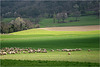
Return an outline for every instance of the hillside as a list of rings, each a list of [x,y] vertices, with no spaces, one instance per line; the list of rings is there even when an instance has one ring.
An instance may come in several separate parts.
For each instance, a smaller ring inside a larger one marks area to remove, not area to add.
[[[30,67],[34,66],[35,67],[51,67],[49,66],[58,67],[99,67],[100,65],[100,57],[99,59],[100,53],[99,47],[100,41],[100,31],[99,26],[100,28],[99,17],[99,12],[100,14],[99,7],[99,2],[94,0],[92,1],[66,1],[59,0],[59,1],[54,0],[56,1],[34,0],[18,0],[8,1],[2,0],[1,3],[1,12],[0,10],[1,16],[0,15],[1,20],[0,29],[1,30],[0,35],[0,59],[1,61],[0,66],[5,67]]]
[[[99,56],[98,52],[99,48],[98,49],[99,45],[99,32],[100,32],[99,30],[89,31],[50,31],[42,29],[30,29],[28,30],[27,30],[11,33],[8,35],[1,35],[1,40],[2,48],[5,47],[11,47],[28,48],[32,48],[36,49],[41,48],[46,48],[48,51],[48,53],[42,53],[22,54],[8,55],[3,57],[1,56],[2,59],[6,59],[21,60],[39,60],[44,61],[42,60],[55,61],[75,61],[84,62],[99,63],[98,60],[99,62],[98,56]],[[78,51],[80,52],[71,52],[72,54],[71,56],[67,56],[66,53],[67,52],[60,52],[54,51],[56,52],[50,52],[50,49],[55,49],[53,50],[59,49],[63,49],[65,48],[71,49],[74,48],[72,49],[78,48],[82,48],[82,52]],[[91,49],[93,51],[88,54],[87,49]],[[71,59],[69,58],[73,58],[74,59]],[[76,59],[74,58],[78,58],[79,59]],[[80,57],[82,56],[83,58]],[[87,57],[88,59],[85,58]],[[14,57],[15,56],[17,57]],[[38,58],[39,57],[41,58]]]

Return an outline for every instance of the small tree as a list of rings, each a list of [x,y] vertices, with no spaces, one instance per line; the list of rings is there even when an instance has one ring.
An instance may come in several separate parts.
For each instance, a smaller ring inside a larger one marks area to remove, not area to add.
[[[61,17],[59,12],[56,16],[56,17],[58,21],[59,24]]]
[[[41,25],[37,24],[36,23],[35,28],[40,28],[40,26]]]
[[[7,23],[1,22],[1,33],[9,33],[9,31],[10,25]]]
[[[75,18],[76,16],[76,21],[78,21],[78,19],[80,16],[81,15],[80,11],[76,11],[74,14]]]
[[[76,21],[78,21],[78,16],[79,18],[81,14],[79,10],[78,11],[79,7],[76,3],[73,7],[74,7],[74,11],[73,14],[75,18],[76,16]]]
[[[53,17],[53,21],[55,24],[56,16],[55,12],[54,11]]]
[[[67,13],[63,12],[62,13],[58,13],[56,16],[57,20],[58,18],[58,24],[60,19],[61,19],[63,23],[66,21],[64,21],[67,17]]]
[[[65,12],[61,13],[61,18],[63,21],[64,24],[64,21],[67,17],[67,13],[63,13]]]

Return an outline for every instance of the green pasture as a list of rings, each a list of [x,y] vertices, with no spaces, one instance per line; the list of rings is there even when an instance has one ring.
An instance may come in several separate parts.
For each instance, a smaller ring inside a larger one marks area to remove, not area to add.
[[[15,20],[15,18],[2,18],[1,21],[7,23],[12,22],[10,21]]]
[[[99,63],[95,63],[83,62],[76,62],[62,61],[43,61],[39,60],[35,61],[37,60],[32,61],[28,60],[1,60],[1,66],[4,67],[24,67],[22,66],[27,67],[34,67],[32,66],[37,67],[45,67],[43,66],[48,67],[67,67],[65,66],[70,67],[99,67]],[[6,63],[6,64],[5,65],[5,63]]]
[[[56,19],[56,23],[53,23],[53,18],[47,18],[40,21],[40,27],[57,27],[70,26],[80,26],[93,25],[99,25],[99,18],[96,17],[98,16],[93,15],[91,16],[81,16],[78,20],[80,21],[74,22],[68,22],[71,20],[75,20],[77,18],[73,17],[69,17],[64,21],[68,23],[57,23],[58,21]]]
[[[93,25],[99,25],[99,18],[95,15],[91,15],[89,16],[82,16],[79,18],[77,19],[81,21],[73,22],[69,22],[70,20],[74,20],[77,18],[73,17],[67,17],[69,18],[65,19],[66,20],[64,21],[68,23],[56,23],[59,21],[57,19],[55,24],[54,22],[53,24],[53,18],[39,18],[40,20],[39,25],[40,23],[40,27],[44,28],[42,27],[56,27],[69,26],[80,26]],[[1,21],[6,23],[11,22],[9,21],[16,19],[14,18],[3,18]],[[32,21],[33,22],[34,22],[34,18],[26,18],[24,19],[28,19]],[[62,21],[61,19],[60,21]]]
[[[38,29],[31,29],[29,30],[17,32],[12,33],[8,35],[1,35],[1,47],[19,47],[23,48],[25,47],[40,48],[55,49],[62,48],[60,49],[65,48],[98,48],[99,46],[99,31],[86,31],[88,32],[84,31],[50,31]]]
[[[76,62],[74,61],[79,62],[88,62],[95,63],[99,63],[100,58],[99,57],[99,51],[97,50],[93,50],[90,52],[87,51],[89,50],[75,51],[71,52],[71,55],[68,55],[68,52],[64,52],[60,51],[59,52],[57,51],[51,52],[49,49],[47,53],[30,53],[22,54],[24,53],[18,54],[12,55],[14,54],[10,55],[0,56],[1,59],[7,59],[20,60],[36,60],[49,61],[47,60],[52,61],[72,61]]]
[[[100,56],[99,51],[99,40],[100,36],[98,35],[100,35],[98,30],[94,31],[50,31],[39,29],[29,29],[31,30],[26,30],[12,33],[8,34],[1,35],[1,40],[0,38],[1,44],[1,48],[6,47],[13,47],[26,48],[30,48],[28,47],[37,49],[40,48],[45,48],[49,51],[46,53],[32,53],[28,54],[30,53],[25,54],[21,53],[22,54],[11,54],[11,55],[9,54],[4,56],[0,56],[0,59],[2,59],[2,63],[4,66],[3,62],[5,62],[9,63],[9,61],[11,61],[13,66],[14,63],[13,60],[15,60],[16,64],[19,64],[15,66],[21,65],[18,63],[23,60],[22,65],[23,63],[23,67],[24,66],[23,62],[25,61],[31,65],[33,64],[34,65],[39,65],[39,62],[37,61],[42,61],[40,62],[44,64],[42,65],[52,65],[53,65],[53,61],[55,61],[54,65],[59,65],[58,62],[60,62],[64,64],[64,65],[61,64],[61,66],[67,66],[65,65],[68,64],[64,62],[68,62],[70,66],[74,64],[70,64],[75,62],[76,66],[79,65],[77,64],[82,65],[82,64],[79,63],[81,63],[83,62],[83,66],[85,65],[88,66],[90,65],[91,66],[90,64],[93,64],[97,66],[99,65],[99,59],[100,61],[99,54]],[[80,48],[83,50],[81,51],[77,51],[71,52],[71,55],[68,55],[68,52],[63,52],[59,51],[61,52],[53,51],[55,52],[50,52],[50,49],[55,49],[53,50],[60,49],[64,49],[66,48],[71,49]],[[91,52],[88,52],[88,49],[91,49]],[[33,63],[31,63],[31,61],[36,61]],[[9,60],[5,60],[5,59],[9,59]],[[97,65],[95,64],[96,62],[97,64]],[[46,64],[45,62],[46,60]],[[89,64],[87,63],[91,63]],[[50,64],[49,64],[50,61]]]

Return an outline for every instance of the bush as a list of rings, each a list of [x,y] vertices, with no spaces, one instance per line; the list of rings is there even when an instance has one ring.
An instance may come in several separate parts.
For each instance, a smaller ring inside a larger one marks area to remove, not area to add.
[[[37,24],[36,23],[35,28],[40,28],[40,26],[41,25]]]
[[[1,30],[0,28],[2,34],[3,33],[9,33],[23,30],[34,28],[34,24],[30,21],[19,17],[17,18],[16,19],[11,21],[10,23],[6,23],[2,22],[1,25]],[[39,28],[41,26],[37,25],[36,24],[36,28]]]

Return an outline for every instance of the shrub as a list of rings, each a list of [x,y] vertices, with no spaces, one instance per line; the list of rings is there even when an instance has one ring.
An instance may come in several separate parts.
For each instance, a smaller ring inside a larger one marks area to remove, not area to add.
[[[41,25],[37,24],[36,23],[35,28],[40,28],[40,26]]]

